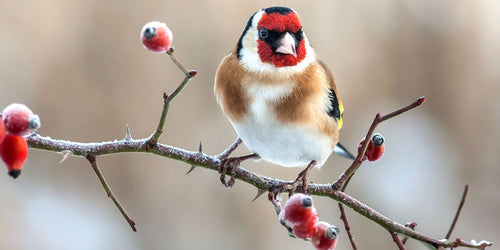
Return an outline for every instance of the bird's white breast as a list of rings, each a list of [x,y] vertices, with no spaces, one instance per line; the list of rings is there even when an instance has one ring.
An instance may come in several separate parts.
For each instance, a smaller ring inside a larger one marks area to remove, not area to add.
[[[334,146],[331,140],[327,135],[323,134],[311,125],[303,124],[284,124],[276,118],[274,107],[274,103],[279,102],[280,99],[290,94],[292,90],[291,84],[285,82],[284,84],[276,85],[250,84],[246,91],[251,103],[249,110],[249,114],[241,121],[232,123],[239,136],[250,150],[257,154],[263,159],[272,163],[287,167],[304,166],[308,164],[313,160],[317,160],[317,166],[321,167],[332,152]]]

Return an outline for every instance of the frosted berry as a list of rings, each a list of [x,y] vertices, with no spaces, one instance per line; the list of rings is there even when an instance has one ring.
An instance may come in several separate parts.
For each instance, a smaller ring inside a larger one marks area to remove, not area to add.
[[[3,161],[6,165],[8,170],[8,174],[14,178],[17,178],[20,174],[23,166],[27,158],[28,154],[28,146],[26,141],[23,136],[18,136],[10,134],[7,134],[4,139],[0,145],[0,155]]]
[[[0,143],[2,142],[6,134],[5,128],[2,118],[1,120],[2,116],[0,113]]]
[[[39,116],[34,114],[26,105],[17,103],[12,103],[5,108],[2,113],[2,119],[5,126],[6,133],[14,135],[22,136],[30,133],[41,125]]]
[[[317,215],[316,216],[312,216],[307,220],[303,223],[296,224],[292,226],[292,231],[294,235],[298,238],[303,239],[311,239],[317,230],[315,226],[319,219]]]
[[[296,193],[289,198],[282,209],[280,217],[284,220],[286,224],[292,227],[297,224],[301,224],[306,223],[310,220],[314,220],[318,216],[316,210],[313,206],[313,202],[311,196],[300,193]]]
[[[318,222],[316,225],[316,231],[313,236],[311,240],[311,242],[317,250],[334,250],[337,244],[337,237],[339,233],[339,229],[336,227],[329,224],[325,222]]]
[[[371,162],[379,160],[383,155],[385,150],[385,143],[384,145],[385,140],[383,136],[381,134],[377,133],[372,136],[372,137],[369,143],[366,151],[363,160],[367,160]],[[358,153],[360,152],[363,144],[364,143],[364,139],[358,143]]]
[[[171,30],[167,26],[165,23],[160,22],[156,21],[152,21],[144,25],[141,31],[141,39],[143,44],[145,48],[153,52],[159,53],[163,53],[171,48],[173,35]]]

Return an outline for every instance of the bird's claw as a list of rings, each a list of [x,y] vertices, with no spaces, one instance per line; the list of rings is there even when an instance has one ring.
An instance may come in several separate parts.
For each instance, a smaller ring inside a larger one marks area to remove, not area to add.
[[[290,184],[286,184],[284,187],[284,190],[289,190],[289,197],[290,195],[291,197],[296,190],[300,183],[301,185],[301,191],[305,194],[307,193],[308,175],[311,169],[316,165],[316,161],[311,161],[307,167],[299,173],[295,181]]]
[[[231,188],[234,184],[235,183],[235,179],[236,171],[240,164],[242,160],[239,157],[233,158],[234,157],[230,158],[223,159],[219,170],[221,183],[227,188]],[[229,169],[230,171],[230,177],[229,181],[226,182],[226,175],[228,171]]]

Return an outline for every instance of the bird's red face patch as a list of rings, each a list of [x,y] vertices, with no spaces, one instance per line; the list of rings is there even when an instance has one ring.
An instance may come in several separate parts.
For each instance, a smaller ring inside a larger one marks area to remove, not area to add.
[[[258,24],[258,28],[262,28],[261,27],[278,32],[282,32],[289,31],[292,33],[298,32],[301,27],[301,24],[297,14],[293,12],[290,12],[285,15],[282,15],[278,13],[269,13],[271,14],[264,13],[261,18]]]
[[[294,66],[296,65],[304,59],[306,55],[305,41],[303,39],[296,45],[296,57],[289,54],[285,54],[275,53],[271,45],[261,40],[257,40],[258,53],[262,62],[270,63],[277,67]],[[278,32],[279,33],[288,32],[293,34],[299,32],[302,26],[296,13],[290,12],[285,15],[282,15],[278,13],[263,14],[257,26],[257,29],[264,28],[270,31]]]

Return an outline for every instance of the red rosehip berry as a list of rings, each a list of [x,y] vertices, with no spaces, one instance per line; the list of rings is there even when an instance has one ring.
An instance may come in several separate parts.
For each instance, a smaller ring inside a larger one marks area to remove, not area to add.
[[[20,136],[22,136],[30,133],[34,130],[40,127],[41,123],[38,115],[33,114],[33,113],[27,106],[23,104],[14,103],[9,105],[3,110],[2,119],[4,123],[6,131],[9,134]]]
[[[383,155],[385,150],[385,143],[384,145],[385,140],[383,136],[381,134],[377,133],[375,134],[374,134],[369,142],[365,155],[363,159],[372,162],[379,160]],[[358,144],[358,153],[361,151],[363,143],[364,143],[365,139],[362,139]]]
[[[6,134],[5,127],[4,123],[2,119],[2,115],[0,113],[0,143],[2,142]]]
[[[20,174],[23,166],[27,158],[28,154],[28,145],[24,137],[10,134],[7,134],[4,139],[0,145],[0,155],[2,159],[6,165],[8,169],[8,174],[14,178],[17,178]]]
[[[317,250],[334,250],[337,244],[337,237],[339,233],[339,229],[336,227],[329,224],[325,222],[318,222],[316,225],[316,231],[313,236],[311,240],[311,242]]]
[[[292,226],[292,231],[294,235],[298,238],[303,239],[311,239],[317,230],[315,226],[318,223],[319,219],[317,215],[316,216],[312,216],[307,220],[303,223],[296,224]]]
[[[167,51],[171,48],[173,36],[172,32],[165,23],[153,21],[144,25],[141,31],[141,39],[143,44],[145,48],[153,52],[159,53],[163,53]]]
[[[289,198],[285,204],[280,214],[280,219],[284,219],[285,223],[293,228],[294,225],[307,223],[309,220],[313,220],[318,217],[316,210],[313,205],[312,197],[301,193],[296,193]]]

